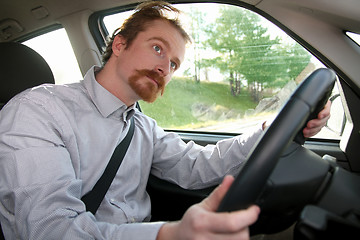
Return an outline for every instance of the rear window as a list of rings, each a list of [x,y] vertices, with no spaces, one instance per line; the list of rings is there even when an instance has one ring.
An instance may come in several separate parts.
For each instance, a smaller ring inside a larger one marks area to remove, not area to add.
[[[23,44],[33,49],[39,53],[46,61],[50,67],[54,75],[56,85],[57,84],[62,84],[76,82],[82,79],[82,75],[77,61],[69,39],[67,34],[64,28],[63,28],[40,35],[24,42]]]

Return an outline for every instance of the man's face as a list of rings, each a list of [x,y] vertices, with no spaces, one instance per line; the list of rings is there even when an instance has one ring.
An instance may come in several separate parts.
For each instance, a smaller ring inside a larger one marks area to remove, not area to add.
[[[117,61],[117,73],[122,80],[127,81],[133,91],[139,98],[149,102],[154,102],[158,95],[163,93],[165,87],[170,80],[173,74],[179,67],[184,58],[185,50],[185,41],[177,29],[176,29],[166,21],[156,20],[149,24],[149,25],[145,31],[139,33],[128,49],[123,48],[119,53]]]

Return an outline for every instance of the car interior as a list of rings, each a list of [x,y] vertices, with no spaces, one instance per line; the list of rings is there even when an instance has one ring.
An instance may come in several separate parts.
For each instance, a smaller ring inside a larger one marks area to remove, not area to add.
[[[0,63],[0,70],[2,74],[2,79],[12,79],[12,81],[2,81],[3,86],[0,91],[0,109],[13,97],[17,94],[27,89],[46,83],[55,83],[52,71],[42,56],[32,49],[26,46],[16,42],[1,42],[0,47],[1,56]],[[19,68],[24,70],[19,72]]]
[[[247,9],[261,16],[278,27],[324,65],[318,69],[311,71],[290,95],[277,113],[271,125],[265,132],[248,157],[247,162],[219,207],[220,212],[242,209],[252,204],[258,204],[262,210],[259,220],[249,229],[253,239],[358,239],[360,235],[360,154],[358,150],[360,143],[360,77],[360,45],[348,33],[360,34],[360,2],[349,0],[340,1],[334,0],[306,0],[302,1],[290,0],[218,0],[211,3],[225,4]],[[24,0],[0,1],[0,109],[14,96],[24,90],[45,83],[57,84],[57,73],[46,59],[34,48],[28,46],[27,42],[36,37],[55,30],[64,29],[69,39],[79,73],[73,78],[81,78],[92,65],[102,65],[101,56],[108,37],[112,32],[105,25],[104,19],[111,15],[132,10],[139,2],[132,0],[70,0],[55,1],[41,0],[28,1]],[[147,190],[152,200],[152,221],[166,221],[179,220],[188,208],[204,199],[217,186],[213,186],[203,189],[185,189],[150,175]],[[329,121],[327,129],[338,128],[338,138],[329,138],[317,137],[306,139],[301,138],[301,131],[308,120],[314,118],[330,97],[333,106],[331,115],[340,119],[333,127]],[[208,132],[202,129],[180,129],[165,127],[166,131],[175,131],[186,141],[193,141],[201,145],[213,144],[220,140],[232,137],[238,133],[222,131],[218,132]],[[169,1],[174,4],[207,3],[212,1]],[[51,48],[59,48],[56,43],[50,43]],[[140,109],[146,109],[146,105],[140,104]],[[340,105],[342,110],[335,109],[336,104]],[[338,93],[334,94],[333,88],[338,88]],[[40,44],[38,48],[46,48],[44,44]]]

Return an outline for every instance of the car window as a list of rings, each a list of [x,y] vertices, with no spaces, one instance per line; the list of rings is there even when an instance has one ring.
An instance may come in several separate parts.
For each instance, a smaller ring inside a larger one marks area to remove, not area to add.
[[[28,40],[22,43],[33,49],[39,53],[47,62],[53,72],[56,84],[63,84],[67,83],[76,82],[82,79],[82,75],[77,61],[69,39],[64,27],[41,35]]]
[[[349,37],[359,45],[360,45],[360,34],[355,33],[351,32],[346,32],[346,35]]]
[[[298,84],[316,69],[325,66],[305,49],[276,26],[261,16],[249,10],[237,6],[212,3],[199,3],[197,4],[181,4],[175,5],[185,13],[181,20],[185,28],[192,38],[192,43],[187,48],[186,59],[167,87],[163,96],[153,103],[150,104],[140,101],[142,112],[157,120],[158,125],[168,130],[178,130],[231,133],[242,133],[250,127],[257,126],[265,121],[274,118]],[[104,23],[109,33],[113,32],[131,12],[109,15],[104,18]],[[341,133],[330,128],[323,128],[322,132],[314,137],[320,138],[339,139]],[[340,103],[335,105],[343,111]],[[343,122],[343,118],[335,121]]]

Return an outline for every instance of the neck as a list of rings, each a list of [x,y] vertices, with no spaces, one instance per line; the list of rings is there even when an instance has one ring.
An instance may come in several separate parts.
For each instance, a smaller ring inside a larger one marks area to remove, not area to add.
[[[110,67],[111,63],[107,62],[105,65],[101,70],[101,71],[96,74],[96,81],[112,94],[123,102],[126,106],[131,106],[139,100],[140,100],[126,81],[118,78],[115,71],[115,68]]]

